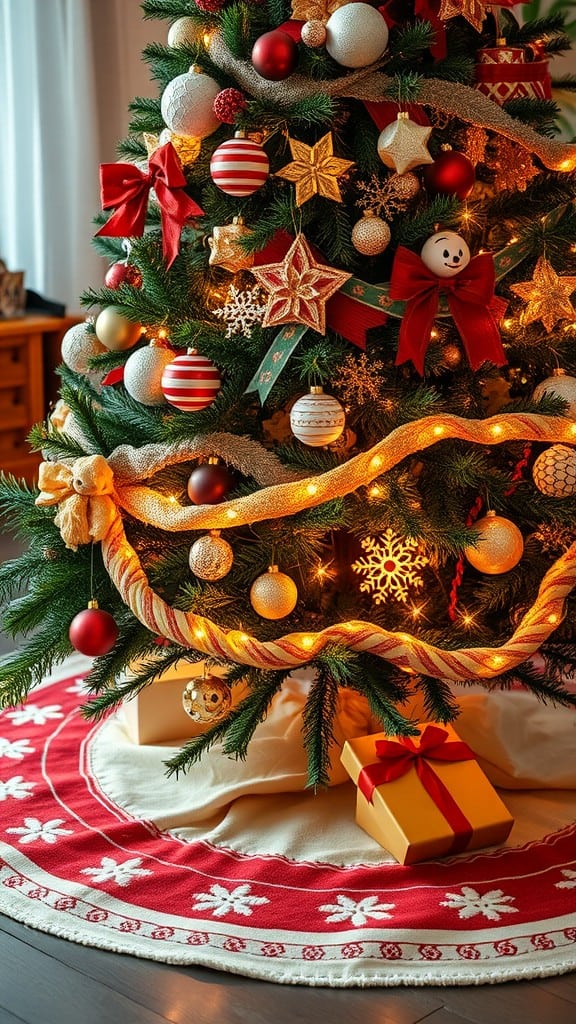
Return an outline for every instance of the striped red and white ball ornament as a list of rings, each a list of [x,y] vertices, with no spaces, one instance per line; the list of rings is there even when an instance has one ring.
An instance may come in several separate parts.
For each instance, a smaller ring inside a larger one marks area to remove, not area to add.
[[[325,394],[321,386],[312,386],[309,393],[296,400],[290,412],[290,424],[292,432],[300,441],[309,446],[318,447],[330,444],[339,438],[345,426],[345,413],[343,408],[335,397]]]
[[[210,171],[213,182],[222,191],[228,195],[241,198],[253,194],[265,184],[269,175],[269,162],[266,152],[260,144],[246,136],[245,132],[237,131],[232,139],[226,141],[216,148],[210,162]]]
[[[187,412],[195,412],[209,407],[215,399],[221,386],[221,378],[219,370],[209,359],[193,350],[178,356],[165,367],[162,375],[161,386],[166,401],[180,410]]]

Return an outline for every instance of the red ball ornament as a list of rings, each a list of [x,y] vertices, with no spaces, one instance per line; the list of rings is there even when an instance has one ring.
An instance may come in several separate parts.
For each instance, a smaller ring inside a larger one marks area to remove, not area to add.
[[[210,163],[210,172],[213,181],[220,190],[229,195],[237,197],[243,197],[253,194],[266,183],[269,172],[269,162],[266,153],[260,144],[246,137],[246,133],[238,130],[233,138],[219,145],[212,155]]]
[[[292,75],[296,68],[298,61],[298,47],[292,36],[281,29],[275,29],[260,36],[256,41],[253,47],[251,57],[253,66],[261,77],[273,81],[283,80]]]
[[[123,284],[127,284],[139,288],[142,284],[142,276],[139,270],[131,264],[124,262],[118,262],[111,265],[105,275],[105,285],[109,288],[116,290]]]
[[[118,627],[112,615],[104,610],[99,609],[96,601],[90,601],[88,608],[80,612],[73,618],[69,628],[69,638],[72,645],[76,650],[85,655],[91,657],[104,655],[112,649],[118,637]]]
[[[228,467],[216,459],[209,459],[207,463],[203,463],[195,468],[189,478],[187,488],[189,498],[195,505],[216,504],[225,499],[234,482],[234,477]]]
[[[239,90],[235,88],[227,88],[220,91],[215,98],[213,106],[214,113],[218,120],[223,123],[230,124],[234,123],[239,113],[243,111],[247,105],[247,100],[244,94]]]
[[[221,378],[219,370],[209,359],[193,351],[176,358],[165,367],[161,380],[161,387],[166,401],[182,411],[195,412],[210,406],[215,399],[221,386]]]
[[[474,166],[465,154],[451,150],[446,150],[436,157],[433,164],[427,165],[424,169],[424,183],[429,194],[433,196],[440,195],[453,195],[463,202],[470,194],[475,184],[475,171]]]

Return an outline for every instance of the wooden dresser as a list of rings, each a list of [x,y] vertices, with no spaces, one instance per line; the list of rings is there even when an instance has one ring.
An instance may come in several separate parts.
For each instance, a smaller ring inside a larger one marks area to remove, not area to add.
[[[12,320],[0,320],[0,469],[19,478],[23,477],[30,483],[34,482],[41,456],[29,450],[26,439],[32,425],[45,418],[50,404],[56,399],[59,381],[53,370],[61,363],[60,348],[62,337],[71,326],[81,320],[82,316],[51,317],[40,315],[28,315]]]

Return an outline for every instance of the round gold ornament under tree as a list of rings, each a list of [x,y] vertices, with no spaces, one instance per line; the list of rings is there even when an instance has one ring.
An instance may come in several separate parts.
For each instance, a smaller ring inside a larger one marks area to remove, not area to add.
[[[122,351],[134,346],[140,338],[142,331],[142,325],[128,320],[115,306],[111,305],[102,310],[96,319],[95,330],[98,339],[109,351]]]
[[[533,479],[536,486],[542,493],[550,497],[564,498],[576,494],[576,449],[562,444],[555,444],[548,448],[538,456],[533,467]]]
[[[391,233],[390,228],[386,221],[375,215],[373,211],[366,210],[362,218],[354,225],[351,235],[352,242],[356,250],[361,254],[367,256],[374,256],[383,253],[391,241]]]
[[[285,617],[293,611],[298,599],[298,593],[296,585],[290,576],[278,571],[278,565],[270,565],[267,573],[260,576],[253,582],[250,592],[250,601],[255,611],[263,618],[271,620],[277,620]]]
[[[211,530],[209,533],[199,538],[192,544],[189,554],[189,566],[194,575],[203,580],[212,582],[222,579],[231,569],[233,562],[233,550],[229,543],[221,537],[219,530]]]
[[[521,532],[515,524],[504,517],[498,515],[493,511],[488,511],[485,516],[477,521],[473,528],[479,534],[477,546],[468,546],[463,553],[470,564],[480,572],[490,575],[496,575],[506,573],[516,566],[522,557],[524,548],[523,538]]]
[[[199,723],[210,724],[218,721],[226,715],[231,706],[232,701],[230,687],[217,677],[208,675],[203,678],[191,680],[184,689],[182,696],[182,703],[184,710],[192,720]]]

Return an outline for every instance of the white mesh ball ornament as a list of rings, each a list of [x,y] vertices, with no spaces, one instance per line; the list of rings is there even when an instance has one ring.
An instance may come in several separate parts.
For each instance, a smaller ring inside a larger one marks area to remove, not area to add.
[[[161,97],[161,113],[165,123],[175,134],[204,138],[216,131],[220,124],[213,111],[213,103],[220,90],[220,85],[208,76],[191,69],[188,73],[178,76],[168,83]]]
[[[72,370],[77,373],[85,374],[89,372],[89,361],[92,357],[106,352],[107,348],[100,341],[87,322],[82,322],[71,327],[65,334],[61,343],[61,357],[63,362]]]
[[[174,351],[161,346],[148,346],[137,350],[128,357],[124,369],[123,382],[127,392],[136,401],[147,406],[158,406],[166,403],[161,384],[163,372],[168,363],[174,359]]]
[[[538,384],[533,393],[533,398],[538,401],[546,396],[555,398],[558,397],[569,403],[564,414],[567,417],[576,420],[576,378],[567,374],[563,369],[556,369],[552,375]]]
[[[548,448],[538,456],[533,467],[533,479],[536,486],[546,496],[562,498],[576,494],[576,449],[562,444],[555,444]]]
[[[325,394],[321,386],[313,386],[308,394],[301,397],[294,404],[290,412],[290,426],[293,433],[304,444],[314,447],[329,445],[340,437],[345,425],[345,412],[341,405],[335,397]]]
[[[455,276],[469,265],[471,257],[469,248],[465,240],[459,235],[452,231],[442,231],[436,233],[427,240],[422,248],[420,255],[425,266],[439,277],[444,278],[450,278]]]
[[[192,544],[189,554],[189,566],[194,575],[201,579],[212,582],[223,578],[231,569],[233,562],[233,550],[229,543],[222,538],[219,530],[214,530],[199,538]]]
[[[382,56],[388,44],[389,33],[386,21],[378,10],[366,3],[353,2],[340,7],[331,15],[326,24],[326,50],[335,61],[343,67],[352,68],[367,67]]]

